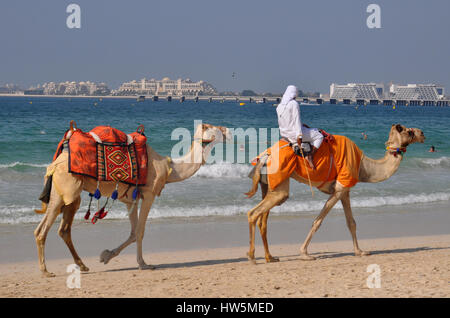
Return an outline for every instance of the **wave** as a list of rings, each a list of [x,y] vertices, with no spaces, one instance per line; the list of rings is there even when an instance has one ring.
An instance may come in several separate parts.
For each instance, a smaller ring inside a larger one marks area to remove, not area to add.
[[[412,158],[407,161],[407,165],[411,166],[415,168],[433,169],[438,168],[450,169],[450,157],[449,157],[441,156],[443,157],[435,158]]]
[[[242,164],[222,162],[223,163],[219,163],[203,165],[199,170],[193,177],[200,178],[247,178],[248,175],[252,168],[252,166],[248,164]]]
[[[247,178],[248,173],[251,171],[252,167],[250,164],[242,163],[238,163],[220,162],[222,163],[207,164],[202,166],[194,176],[194,178]],[[443,156],[438,158],[412,158],[407,161],[405,165],[421,168],[443,168],[450,169],[450,157]],[[36,168],[45,168],[51,163],[27,163],[16,161],[16,162],[4,164],[0,164],[0,169],[17,168],[25,168],[29,167]]]
[[[156,219],[165,218],[183,218],[200,217],[221,216],[226,217],[240,215],[244,215],[252,208],[256,205],[256,201],[248,202],[244,204],[212,205],[200,205],[188,207],[184,206],[173,207],[153,205],[148,218]],[[353,208],[371,208],[385,206],[395,206],[438,202],[450,200],[450,193],[445,192],[427,194],[425,193],[400,196],[370,197],[356,197],[351,200]],[[33,223],[40,222],[43,216],[34,213],[33,209],[37,208],[37,206],[28,207],[12,206],[0,206],[0,223],[12,224],[25,223]],[[271,213],[280,215],[287,214],[317,215],[324,205],[325,200],[298,201],[292,200],[272,209]],[[128,219],[128,214],[124,205],[119,203],[112,208],[107,217],[108,220],[120,219]],[[75,218],[80,222],[84,222],[84,214],[87,210],[87,206],[81,206]],[[334,209],[343,210],[342,203],[337,203]]]
[[[25,167],[30,167],[41,168],[45,168],[51,163],[41,164],[26,163],[20,162],[13,162],[15,163],[4,164],[0,164],[0,168],[6,168]]]

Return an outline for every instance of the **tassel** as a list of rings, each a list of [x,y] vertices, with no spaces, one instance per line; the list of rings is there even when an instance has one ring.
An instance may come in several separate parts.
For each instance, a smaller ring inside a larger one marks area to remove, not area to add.
[[[99,200],[101,197],[101,193],[99,189],[97,188],[94,194],[95,199]]]
[[[104,212],[104,208],[101,208],[100,210],[95,213],[92,219],[92,224],[95,224],[100,217],[100,214]]]
[[[94,224],[96,223],[98,219],[102,219],[106,216],[108,212],[106,211],[105,210],[106,206],[108,202],[109,198],[108,197],[103,207],[97,211],[94,215],[92,219],[92,223]]]
[[[92,199],[94,195],[91,193],[89,193],[90,200],[89,203],[88,210],[85,215],[84,218],[86,220],[88,220],[90,216],[90,211],[91,207]]]
[[[134,209],[137,203],[137,199],[139,194],[138,186],[136,184],[136,187],[133,191],[132,196],[133,202],[131,207],[128,213],[130,215]]]
[[[112,200],[116,200],[118,197],[118,193],[117,189],[115,190],[114,190],[111,196]]]

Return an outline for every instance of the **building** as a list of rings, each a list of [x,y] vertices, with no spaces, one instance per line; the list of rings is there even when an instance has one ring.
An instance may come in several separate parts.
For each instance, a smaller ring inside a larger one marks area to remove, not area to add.
[[[330,87],[330,98],[340,100],[359,100],[381,100],[385,99],[411,101],[437,101],[445,98],[445,87],[434,84],[408,84],[406,85],[390,84],[387,90],[384,84],[367,83],[363,84],[350,83],[345,85],[341,85],[334,83]]]
[[[400,85],[392,84],[390,87],[390,97],[397,100],[407,100],[409,101],[414,100],[418,100],[435,101],[443,99],[445,96],[445,91],[444,87],[433,84],[414,84]]]
[[[23,93],[23,91],[18,85],[14,84],[7,84],[5,85],[0,87],[0,94],[16,94]]]
[[[330,98],[342,100],[347,99],[353,100],[357,99],[374,100],[382,99],[385,94],[385,89],[384,84],[368,83],[351,83],[344,85],[333,83],[330,86]]]
[[[66,81],[66,82],[57,83],[53,82],[46,83],[42,85],[44,95],[69,95],[74,96],[78,95],[85,96],[102,96],[109,95],[111,92],[107,85],[104,83],[96,83],[88,81],[84,82],[70,82]]]
[[[113,92],[114,95],[164,95],[171,96],[194,95],[194,96],[201,95],[212,95],[216,94],[216,90],[212,85],[202,81],[193,82],[189,78],[185,80],[180,79],[174,80],[166,77],[161,80],[150,79],[150,80],[144,78],[139,81],[134,80],[130,82],[126,82],[121,85],[118,90]]]

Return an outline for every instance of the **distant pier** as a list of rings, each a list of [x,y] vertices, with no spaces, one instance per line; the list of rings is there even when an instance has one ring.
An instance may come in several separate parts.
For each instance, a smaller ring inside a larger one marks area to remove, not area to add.
[[[11,97],[29,97],[62,98],[117,98],[134,99],[140,101],[151,101],[155,102],[160,101],[171,101],[183,102],[190,101],[197,102],[201,101],[214,102],[225,102],[269,104],[278,104],[281,100],[282,96],[219,96],[215,95],[211,96],[179,95],[140,95],[118,96],[114,95],[98,96],[64,95],[42,95],[20,94],[0,94],[0,96]],[[300,104],[319,105],[324,104],[339,105],[369,105],[392,106],[396,105],[401,106],[431,106],[446,107],[450,106],[450,99],[444,99],[434,100],[416,99],[410,100],[390,98],[384,99],[340,99],[313,97],[305,97],[301,96],[296,99]]]
[[[390,99],[336,99],[312,97],[298,97],[296,99],[299,103],[315,105],[327,104],[338,105],[336,104],[351,105],[371,105],[392,106],[396,105],[401,106],[450,106],[450,100],[445,99],[443,100],[412,100]],[[267,103],[274,104],[280,103],[282,97],[246,96],[146,96],[146,98],[153,101],[162,100],[171,101],[175,99],[181,102],[188,101],[192,101],[197,102],[201,101],[216,102],[235,102],[258,103],[263,104]]]

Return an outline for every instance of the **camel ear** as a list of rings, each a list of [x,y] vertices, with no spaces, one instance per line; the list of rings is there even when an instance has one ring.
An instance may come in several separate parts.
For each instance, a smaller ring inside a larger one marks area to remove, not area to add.
[[[399,133],[403,131],[403,127],[399,124],[398,124],[395,126],[397,130]]]

